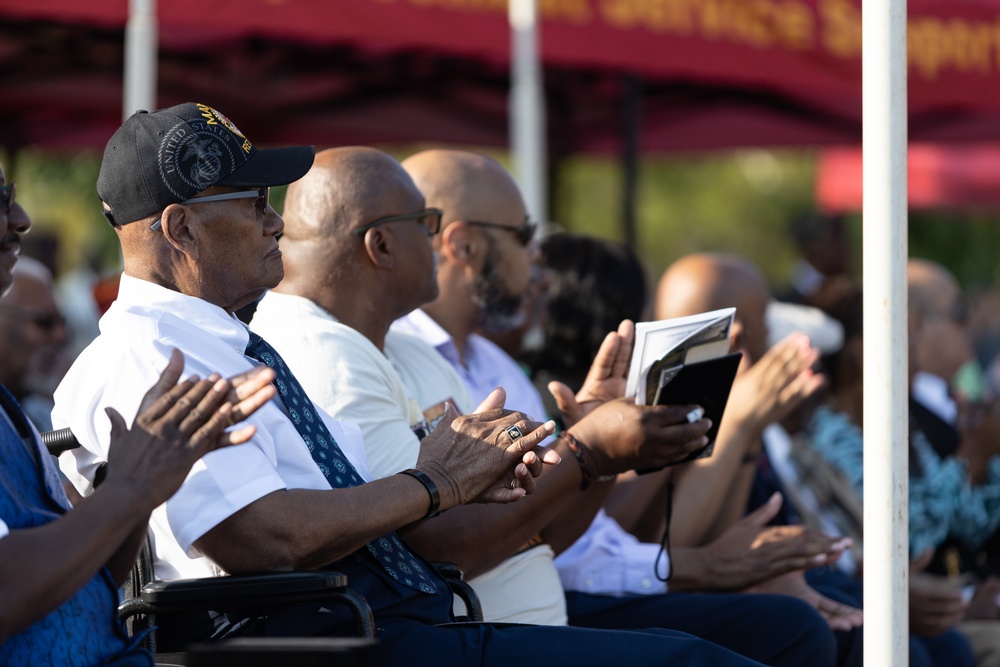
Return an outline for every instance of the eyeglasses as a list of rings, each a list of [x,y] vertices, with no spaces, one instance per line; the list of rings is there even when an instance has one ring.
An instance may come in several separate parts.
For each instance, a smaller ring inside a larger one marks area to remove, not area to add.
[[[269,187],[263,187],[253,190],[248,190],[193,198],[181,201],[180,204],[186,205],[198,203],[205,203],[243,199],[256,198],[255,206],[258,216],[263,217],[266,213],[269,203]],[[150,229],[157,231],[161,229],[161,220],[157,219],[151,226]]]
[[[969,319],[969,309],[968,302],[963,298],[958,298],[946,309],[934,313],[929,317],[932,319],[943,319],[959,325],[963,325],[967,323]]]
[[[499,223],[466,220],[466,224],[476,226],[500,229],[514,234],[517,238],[520,245],[527,247],[533,238],[538,224],[526,219],[523,224],[517,227],[513,227]]]
[[[22,321],[30,321],[36,326],[46,331],[51,331],[55,329],[66,325],[66,320],[61,314],[42,311],[37,311],[17,306],[0,305],[0,313],[6,313],[13,317]]]
[[[0,202],[3,206],[6,213],[10,213],[15,200],[15,183],[12,182],[5,185],[0,185]]]
[[[354,230],[356,236],[361,237],[366,233],[368,229],[387,223],[410,220],[418,220],[427,230],[429,235],[436,235],[440,230],[443,213],[440,209],[432,208],[427,208],[422,210],[410,213],[381,217]]]

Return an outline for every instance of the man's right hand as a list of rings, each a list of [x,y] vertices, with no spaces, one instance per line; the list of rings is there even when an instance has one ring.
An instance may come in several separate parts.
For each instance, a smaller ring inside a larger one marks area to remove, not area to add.
[[[150,510],[163,503],[180,487],[194,463],[204,455],[218,448],[244,443],[254,435],[256,429],[249,425],[229,431],[228,427],[251,415],[275,395],[273,370],[265,367],[258,368],[226,381],[213,374],[203,381],[194,376],[178,384],[184,366],[183,355],[174,349],[166,367],[158,380],[142,399],[137,416],[130,429],[114,407],[105,409],[112,424],[107,484],[129,485],[134,490],[138,502],[144,502]]]
[[[767,526],[768,522],[777,514],[782,502],[782,495],[776,492],[766,503],[738,521],[717,539],[706,546],[685,549],[683,554],[675,549],[674,580],[684,579],[686,589],[726,591],[741,590],[794,570],[804,570],[834,563],[852,543],[849,539],[832,537],[804,526]],[[681,568],[684,561],[690,557],[693,577],[686,577]]]
[[[536,447],[554,432],[554,423],[550,421],[540,424],[531,420],[523,413],[504,410],[505,392],[499,387],[470,415],[460,416],[452,404],[448,404],[444,415],[437,427],[422,441],[416,468],[432,476],[438,486],[441,497],[440,508],[444,509],[469,502],[512,502],[533,491],[535,478],[542,473],[543,464],[558,464],[561,458],[554,450]],[[507,429],[515,427],[522,436],[513,440]]]
[[[824,385],[824,376],[812,373],[811,368],[819,356],[819,352],[810,346],[808,337],[800,333],[793,333],[776,344],[753,365],[746,368],[746,353],[738,375],[733,384],[726,409],[726,420],[758,433],[771,424],[782,420]]]
[[[962,620],[965,615],[967,604],[963,598],[960,584],[951,581],[945,577],[927,574],[923,572],[932,560],[934,553],[933,549],[928,549],[910,562],[908,592],[910,632],[920,636],[932,637],[942,634]]]
[[[569,430],[587,448],[594,468],[591,472],[595,479],[635,469],[657,468],[678,463],[709,444],[705,435],[711,427],[711,420],[704,418],[692,423],[687,422],[687,414],[697,406],[637,406],[630,398],[605,402]]]

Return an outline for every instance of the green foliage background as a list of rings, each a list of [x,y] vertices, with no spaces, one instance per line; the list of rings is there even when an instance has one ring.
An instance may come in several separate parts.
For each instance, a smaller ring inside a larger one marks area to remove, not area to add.
[[[775,286],[782,285],[795,252],[786,232],[789,217],[812,206],[816,167],[815,152],[811,150],[751,150],[647,156],[642,160],[638,188],[638,252],[646,268],[651,286],[670,261],[694,251],[721,251],[741,253],[758,263]],[[48,232],[60,238],[60,265],[66,271],[89,259],[104,272],[119,270],[120,258],[114,234],[101,214],[95,190],[100,157],[96,151],[70,154],[22,150],[15,155],[0,151],[0,159],[9,180],[18,181],[17,198],[33,218],[36,237]],[[936,259],[952,269],[966,287],[997,287],[1000,283],[1000,212],[913,212],[910,217],[910,255]],[[620,166],[614,157],[585,155],[569,157],[555,166],[556,184],[553,189],[552,216],[566,230],[617,240],[623,239],[621,204],[622,178]],[[860,277],[861,255],[861,216],[850,216],[849,227],[854,242],[854,272]],[[279,188],[272,193],[272,203],[280,212],[285,189]],[[414,147],[390,147],[392,153],[401,158],[419,149]],[[508,164],[505,154],[492,153]]]

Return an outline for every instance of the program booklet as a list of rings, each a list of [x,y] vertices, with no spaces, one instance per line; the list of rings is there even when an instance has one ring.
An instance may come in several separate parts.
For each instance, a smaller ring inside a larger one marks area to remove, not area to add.
[[[728,308],[686,317],[637,324],[635,346],[626,387],[626,397],[633,397],[638,405],[697,404],[705,410],[705,416],[712,420],[712,426],[707,435],[710,444],[690,458],[696,458],[710,455],[732,384],[739,366],[740,354],[730,354],[730,335],[736,308]]]

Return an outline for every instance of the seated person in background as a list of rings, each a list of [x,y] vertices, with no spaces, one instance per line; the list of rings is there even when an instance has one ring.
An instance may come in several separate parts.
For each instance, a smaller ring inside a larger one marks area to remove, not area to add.
[[[833,277],[848,274],[851,268],[851,248],[843,216],[824,213],[817,211],[809,211],[796,216],[791,221],[789,230],[800,256],[792,266],[788,279],[787,291],[779,296],[783,301],[801,302],[820,289],[825,281]]]
[[[133,411],[135,390],[172,344],[185,349],[188,373],[209,366],[239,373],[262,362],[275,370],[278,395],[249,420],[258,429],[248,443],[205,456],[177,493],[153,513],[156,576],[161,578],[332,567],[348,575],[350,584],[373,608],[385,664],[431,665],[530,664],[608,664],[614,657],[639,665],[691,664],[742,665],[751,663],[730,652],[685,636],[634,632],[611,648],[607,639],[566,628],[466,626],[440,626],[453,620],[447,583],[393,532],[467,501],[516,501],[532,490],[544,460],[557,462],[555,452],[536,454],[533,447],[553,430],[503,409],[503,390],[494,391],[475,414],[460,418],[449,404],[439,425],[422,442],[415,469],[370,482],[360,434],[353,424],[337,422],[312,403],[276,351],[234,317],[233,312],[279,283],[284,274],[277,238],[284,224],[268,203],[268,186],[291,182],[306,174],[314,159],[311,147],[259,150],[222,114],[206,105],[186,104],[130,117],[108,143],[97,190],[122,245],[125,267],[118,299],[101,320],[102,335],[84,351],[57,391],[54,423],[71,426],[86,449],[63,458],[63,468],[82,490],[89,491],[93,469],[107,454],[106,422],[99,410],[109,402]],[[314,603],[182,618],[159,616],[161,649],[191,641],[242,635],[296,636],[342,634],[354,628],[350,612]]]
[[[952,535],[975,547],[992,532],[1000,518],[1000,488],[996,479],[978,481],[969,477],[981,449],[995,446],[1000,437],[1000,426],[993,415],[983,414],[975,436],[963,437],[953,456],[940,457],[915,419],[911,421],[910,433],[909,522],[909,545],[912,570],[917,571],[927,566],[936,550]],[[862,308],[861,289],[852,281],[845,279],[839,283],[832,283],[812,296],[810,302],[826,311],[844,325],[845,343],[842,351],[824,358],[824,368],[830,379],[829,392],[824,403],[812,414],[805,432],[805,443],[845,476],[858,496],[863,494],[863,409]],[[975,604],[966,610],[957,584],[951,588],[928,585],[926,578],[914,577],[910,586],[911,631],[920,636],[936,636],[965,618],[972,622],[986,616],[995,619],[997,610],[995,581],[982,586]],[[1000,626],[993,622],[992,633],[978,632],[979,623],[970,623],[968,635],[979,658],[997,654]],[[910,376],[921,369],[917,353],[924,345],[919,318],[910,317]],[[964,632],[966,623],[959,623],[958,629]]]
[[[385,477],[413,465],[422,439],[448,400],[468,411],[472,406],[460,379],[435,350],[415,337],[388,330],[394,320],[437,296],[430,231],[437,231],[441,215],[423,207],[423,198],[397,160],[371,148],[341,148],[321,152],[308,176],[290,186],[286,201],[286,228],[281,242],[286,269],[285,279],[261,300],[251,326],[273,342],[311,395],[332,415],[358,422],[364,433],[367,459],[375,477]],[[547,472],[531,498],[513,507],[468,506],[406,532],[407,542],[428,559],[454,561],[472,578],[488,620],[566,624],[565,603],[552,562],[551,542],[570,544],[584,527],[576,518],[599,507],[607,485],[596,485],[587,494],[579,494],[581,469],[573,464]],[[602,450],[615,471],[634,465],[662,465],[682,458],[701,445],[708,423],[688,425],[677,407],[646,410],[621,402],[599,407],[571,427],[574,434]],[[561,439],[551,446],[564,458],[574,456]],[[400,374],[408,379],[409,388],[400,382]],[[371,293],[382,295],[373,305]]]
[[[531,271],[531,227],[519,190],[502,166],[481,155],[457,151],[427,151],[402,162],[429,204],[447,212],[441,234],[434,241],[439,254],[437,281],[439,297],[393,325],[393,330],[414,332],[432,344],[462,378],[474,400],[488,385],[500,382],[510,389],[511,403],[524,406],[530,415],[545,413],[540,396],[513,360],[487,339],[474,333],[477,328],[500,330],[517,323],[521,302]],[[808,625],[830,647],[830,633],[800,602],[781,598],[752,599],[745,596],[708,596],[667,592],[664,582],[656,577],[657,544],[640,544],[602,510],[583,511],[584,505],[575,502],[576,511],[564,520],[579,522],[580,539],[593,546],[593,558],[571,574],[560,566],[570,624],[592,627],[645,627],[651,623],[696,634],[763,661],[793,660],[791,648],[780,657],[763,657],[789,638],[772,631],[793,608],[796,628]],[[622,399],[627,361],[594,365],[591,379],[575,397],[565,386],[559,389],[565,422],[571,432],[583,405]],[[594,444],[562,436],[556,446],[573,444],[581,454],[572,458],[583,467],[606,464],[606,455]],[[701,574],[714,587],[714,577],[699,568],[705,561],[694,561],[683,575],[679,564],[673,564],[678,590]],[[827,559],[833,539],[818,544],[793,546]],[[599,479],[603,472],[587,474],[586,487],[603,486],[606,494],[614,479]],[[817,651],[815,660],[832,661],[832,648]],[[570,545],[549,542],[556,554]],[[632,338],[630,322],[618,334]],[[769,611],[751,612],[762,604],[770,607]]]
[[[247,441],[253,434],[252,426],[225,433],[225,428],[249,415],[273,395],[271,371],[264,369],[240,385],[237,399],[229,383],[211,375],[205,380],[190,379],[177,385],[183,365],[181,354],[173,352],[165,370],[141,400],[138,416],[130,429],[114,408],[108,408],[113,465],[101,490],[71,509],[56,471],[39,437],[10,393],[0,386],[0,530],[0,664],[153,666],[152,656],[130,642],[121,624],[115,620],[116,584],[126,577],[138,554],[152,509],[172,495],[197,459],[216,448]],[[22,208],[14,202],[13,184],[6,185],[0,172],[0,295],[10,288],[21,235],[31,225]],[[4,338],[4,356],[15,356],[23,352],[14,341]]]
[[[31,258],[21,258],[14,270],[13,283],[9,291],[0,298],[0,339],[19,353],[0,356],[0,382],[12,393],[35,426],[42,431],[51,430],[50,414],[52,406],[51,394],[69,363],[62,354],[68,340],[66,324],[55,302],[51,274],[43,264]]]

